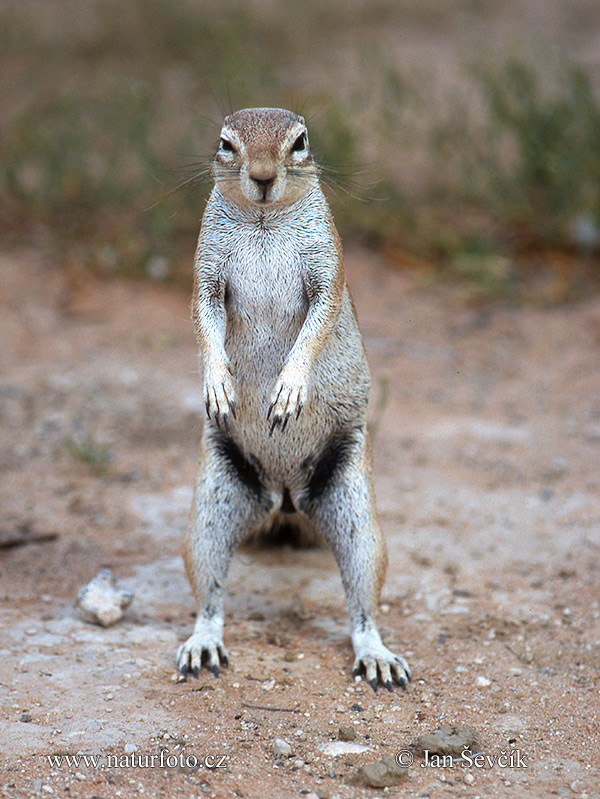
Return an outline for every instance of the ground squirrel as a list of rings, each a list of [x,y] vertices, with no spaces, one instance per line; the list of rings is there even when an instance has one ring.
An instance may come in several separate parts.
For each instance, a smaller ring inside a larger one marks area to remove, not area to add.
[[[384,646],[373,620],[387,563],[385,544],[376,518],[366,417],[370,378],[354,309],[345,281],[341,243],[321,186],[303,118],[284,109],[257,108],[238,111],[226,117],[213,163],[215,185],[205,208],[196,254],[192,313],[202,359],[206,414],[194,498],[184,545],[185,566],[199,606],[193,634],[176,653],[180,670],[197,676],[203,664],[218,675],[220,665],[228,665],[228,655],[223,643],[223,596],[229,564],[236,546],[253,531],[283,514],[295,513],[320,532],[331,547],[338,563],[349,608],[355,674],[363,673],[375,690],[379,680],[391,691],[393,680],[404,687],[411,676],[407,662]]]

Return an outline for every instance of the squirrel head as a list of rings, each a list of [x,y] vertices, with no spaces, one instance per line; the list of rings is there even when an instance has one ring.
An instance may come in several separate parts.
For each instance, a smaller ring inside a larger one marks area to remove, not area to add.
[[[222,128],[219,146],[213,160],[213,171],[217,187],[221,194],[237,204],[264,207],[289,205],[301,199],[318,182],[316,165],[309,146],[307,129],[303,118],[288,110],[273,108],[252,108],[238,111],[226,117]]]

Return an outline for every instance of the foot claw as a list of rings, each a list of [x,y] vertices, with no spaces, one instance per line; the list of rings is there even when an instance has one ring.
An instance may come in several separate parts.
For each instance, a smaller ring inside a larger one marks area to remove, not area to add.
[[[353,676],[365,673],[364,680],[376,691],[378,684],[382,684],[388,691],[392,691],[394,681],[406,691],[410,675],[410,669],[406,661],[389,650],[381,641],[379,634],[376,629],[372,628],[370,630],[353,633],[353,640],[356,656],[353,667]]]
[[[229,665],[228,653],[222,642],[221,636],[211,630],[205,631],[201,629],[193,634],[186,642],[179,647],[177,654],[177,659],[181,673],[186,677],[190,672],[197,679],[203,666],[212,672],[215,678],[219,677],[220,667]]]

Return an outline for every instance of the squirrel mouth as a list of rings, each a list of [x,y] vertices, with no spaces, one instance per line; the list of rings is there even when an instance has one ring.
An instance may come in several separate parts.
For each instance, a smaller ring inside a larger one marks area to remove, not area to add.
[[[261,197],[256,201],[258,205],[264,206],[269,205],[272,203],[272,199],[268,196],[269,194],[268,188],[263,191],[262,197]]]

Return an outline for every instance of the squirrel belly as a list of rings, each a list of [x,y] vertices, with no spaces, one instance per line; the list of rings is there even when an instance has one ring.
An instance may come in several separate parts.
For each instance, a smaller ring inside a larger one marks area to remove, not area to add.
[[[312,255],[321,247],[326,252],[330,245],[329,218],[318,188],[294,205],[280,209],[241,209],[233,204],[227,218],[235,218],[235,227],[225,238],[218,235],[219,227],[213,224],[211,202],[219,203],[219,219],[222,219],[223,197],[210,197],[199,243],[199,252],[208,249],[223,265],[225,320],[224,346],[236,379],[236,418],[229,421],[231,436],[246,458],[258,459],[269,482],[275,485],[298,485],[303,479],[301,463],[317,454],[337,430],[363,425],[366,419],[369,387],[369,374],[363,345],[349,293],[344,286],[340,312],[333,331],[315,360],[309,382],[307,403],[303,413],[310,414],[311,426],[293,425],[287,431],[286,445],[282,448],[280,439],[270,436],[267,415],[274,385],[306,319],[309,301],[302,271],[303,252],[309,249]],[[311,209],[311,237],[307,238],[306,205]]]

